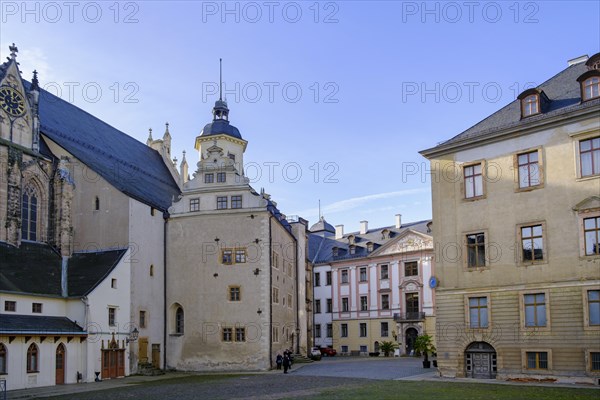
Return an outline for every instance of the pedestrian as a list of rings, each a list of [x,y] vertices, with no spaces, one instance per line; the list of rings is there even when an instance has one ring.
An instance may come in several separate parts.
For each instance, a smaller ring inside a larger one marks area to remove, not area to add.
[[[283,356],[282,365],[283,363],[284,374],[286,374],[288,373],[288,369],[290,365],[290,360],[288,355],[287,354]]]
[[[280,370],[281,370],[282,365],[283,361],[283,356],[278,352],[276,357],[276,361],[277,369]]]

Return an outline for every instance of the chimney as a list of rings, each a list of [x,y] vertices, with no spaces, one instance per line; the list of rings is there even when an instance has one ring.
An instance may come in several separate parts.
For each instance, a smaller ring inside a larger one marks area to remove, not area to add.
[[[335,239],[340,239],[343,237],[344,233],[344,225],[336,225],[335,228]]]
[[[400,214],[396,214],[395,217],[395,225],[396,229],[400,229],[401,227],[401,219],[402,215]]]
[[[366,234],[368,230],[368,221],[360,221],[360,234]]]

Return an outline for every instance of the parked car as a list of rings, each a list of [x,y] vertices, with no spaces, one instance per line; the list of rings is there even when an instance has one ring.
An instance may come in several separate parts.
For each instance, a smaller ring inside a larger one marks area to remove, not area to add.
[[[337,353],[335,349],[330,347],[321,347],[320,350],[321,355],[326,356],[335,356]]]
[[[311,347],[309,354],[308,352],[309,357],[314,357],[321,356],[321,349],[320,351],[318,347],[313,347],[312,349]]]

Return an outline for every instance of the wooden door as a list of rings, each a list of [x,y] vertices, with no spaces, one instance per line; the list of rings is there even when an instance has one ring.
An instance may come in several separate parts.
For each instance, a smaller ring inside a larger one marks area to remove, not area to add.
[[[65,383],[65,361],[66,351],[64,346],[61,342],[56,350],[55,359],[55,383],[58,385]]]
[[[153,367],[159,369],[161,368],[160,364],[160,344],[152,344],[152,363]]]
[[[473,378],[486,378],[486,379],[491,377],[491,353],[472,353],[473,371]]]
[[[144,337],[142,337],[138,339],[138,353],[139,351],[138,358],[139,356],[138,361],[140,363],[147,363],[148,361],[148,338]]]

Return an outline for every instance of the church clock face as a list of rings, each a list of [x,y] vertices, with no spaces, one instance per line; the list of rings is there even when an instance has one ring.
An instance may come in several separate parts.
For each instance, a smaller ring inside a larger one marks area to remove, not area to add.
[[[19,117],[25,114],[26,109],[25,106],[25,100],[22,94],[13,88],[8,86],[0,87],[0,107],[8,114],[13,117]]]

